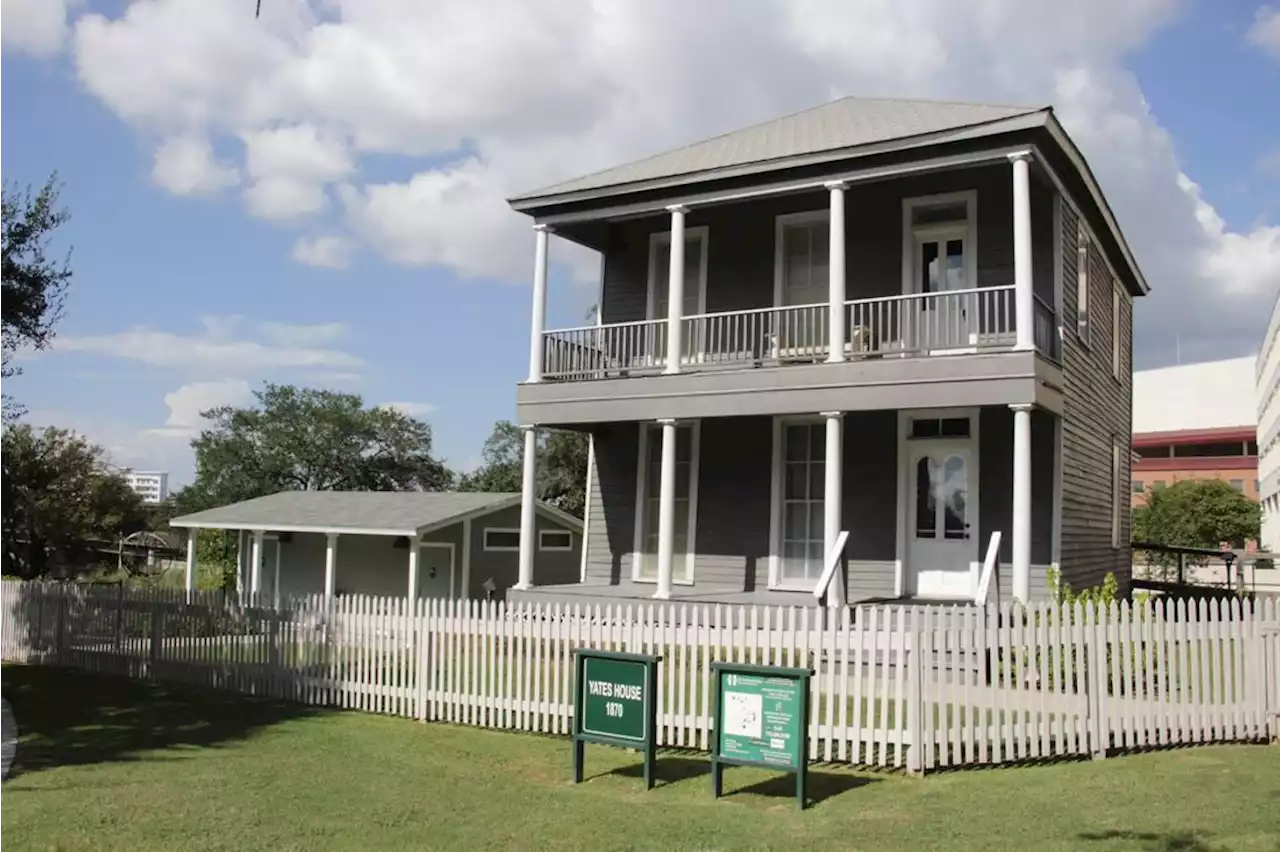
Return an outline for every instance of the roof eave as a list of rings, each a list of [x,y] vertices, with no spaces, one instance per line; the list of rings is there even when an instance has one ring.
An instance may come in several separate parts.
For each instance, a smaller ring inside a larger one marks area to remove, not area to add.
[[[256,530],[277,532],[389,536],[413,536],[416,531],[410,528],[379,528],[316,524],[312,525],[280,524],[272,522],[261,523],[252,521],[202,521],[188,516],[173,519],[169,523],[171,527],[194,529],[227,530]]]
[[[1065,154],[1085,185],[1095,206],[1101,214],[1108,228],[1120,249],[1126,266],[1132,275],[1141,295],[1149,294],[1150,288],[1121,230],[1108,202],[1082,153],[1071,139],[1055,116],[1050,110],[1049,115],[1050,120],[1045,125],[1054,140]]]
[[[730,177],[742,177],[832,161],[905,151],[941,142],[957,141],[1000,135],[1044,126],[1052,113],[1048,107],[1011,117],[938,131],[859,145],[733,165],[712,169],[663,176],[649,179],[562,192],[548,192],[540,190],[511,197],[506,201],[513,210],[534,215],[531,211],[560,204],[595,201],[638,192],[693,185]]]

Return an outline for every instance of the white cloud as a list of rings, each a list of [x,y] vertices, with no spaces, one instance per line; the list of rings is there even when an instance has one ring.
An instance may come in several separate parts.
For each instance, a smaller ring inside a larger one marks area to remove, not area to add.
[[[253,398],[249,382],[239,379],[187,383],[165,396],[164,400],[170,411],[164,426],[146,430],[146,434],[166,438],[195,438],[206,421],[203,412],[226,405],[239,406]]]
[[[1257,10],[1253,24],[1246,34],[1246,41],[1280,59],[1280,8],[1263,5]]]
[[[342,269],[348,267],[354,247],[350,239],[339,236],[330,235],[311,238],[301,237],[295,241],[292,253],[293,260],[303,265],[334,269]]]
[[[208,139],[201,136],[181,135],[172,137],[162,142],[155,152],[152,177],[158,185],[177,195],[209,195],[239,183],[239,174],[235,166],[217,160]]]
[[[205,331],[200,334],[185,335],[142,327],[110,334],[85,336],[59,335],[54,347],[54,352],[80,352],[112,356],[156,366],[213,371],[234,375],[253,375],[272,368],[332,367],[349,369],[361,366],[364,362],[355,355],[323,345],[343,333],[340,324],[301,326],[276,323],[264,324],[261,331],[267,342],[233,337],[238,318],[204,318]]]
[[[68,8],[76,0],[4,0],[0,10],[0,42],[5,50],[14,50],[35,55],[47,55],[60,50],[67,33]]]
[[[430,403],[418,402],[388,402],[381,404],[380,407],[392,409],[410,417],[421,417],[436,410],[436,406]]]
[[[462,276],[527,281],[533,244],[525,218],[508,211],[505,196],[848,94],[931,97],[1054,105],[1096,172],[1156,292],[1138,312],[1140,364],[1169,360],[1177,334],[1203,342],[1207,354],[1221,354],[1223,339],[1243,350],[1259,335],[1275,289],[1273,226],[1263,222],[1244,230],[1229,228],[1198,193],[1182,185],[1174,147],[1125,64],[1129,54],[1185,8],[1179,0],[1081,0],[1073,5],[1047,0],[891,3],[886,0],[777,0],[753,4],[748,14],[738,2],[555,3],[386,0],[375,2],[282,0],[265,4],[261,21],[232,4],[183,0],[131,4],[116,19],[88,14],[77,23],[74,40],[78,72],[86,86],[127,122],[163,133],[244,140],[248,209],[265,218],[298,219],[326,210],[329,193],[337,190],[349,235],[401,264],[447,266]],[[403,180],[367,176],[362,158],[385,153],[423,157]],[[552,257],[590,279],[598,268],[590,253],[555,242]],[[1277,14],[1264,7],[1249,38],[1268,46]]]

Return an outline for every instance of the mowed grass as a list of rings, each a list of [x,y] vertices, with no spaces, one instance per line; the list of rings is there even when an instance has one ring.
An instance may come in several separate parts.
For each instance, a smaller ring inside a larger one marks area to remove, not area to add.
[[[3,669],[3,688],[22,733],[14,772],[3,786],[3,844],[7,850],[496,849],[796,849],[813,850],[902,849],[1275,850],[1280,847],[1280,746],[1226,746],[1169,751],[1090,762],[945,773],[919,779],[814,766],[810,792],[817,800],[805,813],[794,810],[792,778],[744,767],[726,770],[727,798],[713,800],[705,755],[660,755],[658,788],[644,791],[637,754],[588,745],[585,784],[572,785],[569,741],[268,702],[48,669],[10,666]]]

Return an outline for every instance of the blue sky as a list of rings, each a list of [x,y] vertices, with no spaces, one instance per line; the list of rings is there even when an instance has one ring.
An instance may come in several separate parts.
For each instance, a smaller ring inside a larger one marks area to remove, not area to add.
[[[473,467],[494,420],[513,417],[515,384],[527,370],[531,232],[502,202],[505,195],[849,93],[1053,102],[1098,172],[1158,294],[1139,308],[1138,364],[1145,366],[1251,352],[1280,278],[1280,14],[1252,2],[1192,3],[1140,0],[1122,15],[1090,0],[1069,26],[1051,20],[1060,4],[988,2],[978,32],[946,3],[932,21],[869,4],[860,18],[838,3],[820,20],[747,21],[735,4],[710,3],[689,21],[674,2],[587,16],[584,5],[511,3],[505,14],[472,11],[468,4],[348,3],[312,8],[301,0],[266,0],[262,21],[230,4],[151,0],[136,5],[5,0],[3,67],[4,180],[36,184],[58,169],[73,218],[58,239],[73,248],[74,277],[55,349],[26,361],[24,375],[5,384],[38,422],[72,426],[105,445],[120,464],[170,469],[179,483],[191,477],[190,438],[203,405],[239,401],[266,380],[358,391],[369,403],[400,403],[432,424],[438,453],[456,467]],[[595,259],[554,241],[549,326],[579,325],[595,297]],[[833,49],[825,32],[842,24],[878,34],[855,49]],[[330,250],[308,255],[298,243],[317,239]],[[1177,182],[1179,172],[1200,186],[1198,194]],[[702,36],[711,25],[722,35],[712,46]]]

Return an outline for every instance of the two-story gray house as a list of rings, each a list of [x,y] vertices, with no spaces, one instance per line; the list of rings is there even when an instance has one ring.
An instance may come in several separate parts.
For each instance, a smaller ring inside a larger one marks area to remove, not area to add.
[[[827,563],[839,567],[826,590],[836,600],[973,600],[989,548],[1003,595],[1026,601],[1046,596],[1049,567],[1076,588],[1097,584],[1109,570],[1128,581],[1132,306],[1148,286],[1086,161],[1049,108],[849,98],[515,197],[510,204],[535,220],[536,250],[529,373],[516,395],[529,449],[539,428],[580,429],[592,438],[581,582],[551,587],[533,585],[534,456],[526,451],[521,579],[513,598],[594,601],[640,599],[808,604]],[[548,233],[600,251],[603,269],[596,324],[577,328],[545,329]]]

